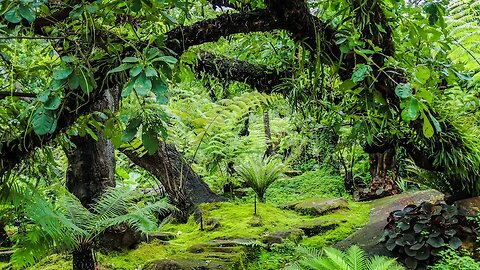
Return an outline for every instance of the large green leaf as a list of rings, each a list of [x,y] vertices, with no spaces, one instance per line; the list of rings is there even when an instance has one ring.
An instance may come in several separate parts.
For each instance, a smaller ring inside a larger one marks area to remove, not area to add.
[[[151,80],[146,77],[145,73],[142,72],[137,78],[135,81],[134,88],[139,96],[142,97],[146,96],[148,92],[148,91],[152,89],[152,84]]]
[[[53,71],[53,79],[57,80],[61,80],[66,79],[71,73],[72,75],[73,70],[71,68],[65,67],[66,68],[61,68]]]
[[[151,130],[146,130],[148,131],[144,131],[142,135],[142,142],[144,146],[145,149],[147,150],[148,154],[153,155],[157,151],[159,143],[159,141],[155,132]]]
[[[58,96],[50,96],[46,102],[44,104],[44,108],[47,110],[57,110],[61,103],[61,98]]]
[[[410,83],[401,83],[396,86],[395,91],[396,95],[401,98],[404,99],[412,96],[412,89]]]
[[[415,98],[412,97],[405,103],[406,105],[401,114],[403,120],[408,122],[409,121],[416,120],[419,114],[419,110],[420,110],[418,102]]]
[[[427,117],[425,115],[424,119],[423,128],[423,133],[426,138],[430,138],[434,135],[434,131],[433,127]]]
[[[367,75],[369,75],[372,70],[372,68],[368,65],[363,64],[359,64],[356,66],[351,78],[353,83],[357,83],[363,81]]]
[[[38,108],[34,113],[32,121],[33,128],[34,132],[38,135],[44,135],[50,133],[52,133],[56,128],[57,120],[53,111],[47,110],[44,108]]]
[[[23,5],[22,4],[19,8],[19,14],[29,22],[31,23],[32,22],[35,20],[35,15],[31,8]]]
[[[10,22],[13,23],[18,23],[20,22],[22,18],[19,12],[19,11],[18,7],[14,7],[10,9],[4,14],[5,19]]]

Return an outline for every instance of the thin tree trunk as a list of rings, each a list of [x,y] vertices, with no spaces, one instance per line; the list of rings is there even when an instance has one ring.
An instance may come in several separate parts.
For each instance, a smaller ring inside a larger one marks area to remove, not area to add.
[[[95,270],[95,261],[93,255],[93,250],[91,246],[92,245],[81,245],[80,247],[73,251],[73,270]]]
[[[134,163],[150,172],[161,182],[170,198],[179,211],[176,215],[177,220],[181,222],[186,222],[190,214],[193,213],[195,206],[201,203],[219,201],[226,201],[226,198],[213,193],[206,183],[203,181],[185,161],[181,153],[172,145],[162,142],[159,147],[157,152],[153,155],[148,155],[139,156],[135,151],[122,149],[123,153]]]
[[[270,157],[273,153],[273,145],[271,132],[270,123],[270,119],[268,109],[264,109],[263,118],[264,130],[266,141],[266,150],[264,154],[264,158],[266,158]]]

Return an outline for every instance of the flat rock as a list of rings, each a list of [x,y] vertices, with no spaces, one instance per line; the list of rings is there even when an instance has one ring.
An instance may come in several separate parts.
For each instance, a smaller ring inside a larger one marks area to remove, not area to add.
[[[240,251],[239,249],[244,248],[243,244],[248,243],[255,240],[253,239],[247,239],[240,238],[236,239],[217,239],[207,242],[193,245],[188,248],[188,251],[192,253],[214,252],[227,253],[232,253]]]
[[[228,269],[228,267],[219,262],[212,260],[201,260],[189,258],[182,258],[178,259],[166,259],[153,261],[147,264],[142,270],[186,270],[199,269],[197,270],[204,269],[206,270],[211,269]]]
[[[292,229],[276,231],[268,234],[263,237],[262,242],[268,245],[277,244],[281,244],[287,239],[292,241],[295,243],[299,243],[302,239],[304,235],[304,231],[298,228],[292,228]]]
[[[371,209],[369,217],[370,219],[368,224],[356,232],[345,239],[332,246],[344,250],[353,245],[357,245],[363,249],[370,256],[374,255],[391,256],[393,255],[385,248],[383,244],[378,244],[383,235],[384,228],[387,223],[387,218],[390,212],[403,209],[406,206],[410,204],[419,204],[425,201],[428,201],[434,203],[443,200],[443,194],[435,190],[426,190],[410,193],[405,193],[375,200],[370,202],[373,208]]]
[[[327,231],[332,230],[339,226],[340,223],[346,222],[346,220],[336,219],[324,219],[322,220],[315,220],[304,223],[297,225],[298,229],[302,230],[306,236],[311,237]]]
[[[163,241],[168,241],[172,240],[176,238],[176,235],[172,233],[166,232],[160,232],[156,233],[153,233],[148,235],[149,241],[151,238],[151,240],[155,239]]]
[[[318,199],[311,199],[304,201],[294,203],[287,206],[287,208],[292,209],[302,214],[316,216],[320,216],[333,211],[343,209],[348,209],[348,202],[343,198],[334,198],[328,199],[320,198]]]

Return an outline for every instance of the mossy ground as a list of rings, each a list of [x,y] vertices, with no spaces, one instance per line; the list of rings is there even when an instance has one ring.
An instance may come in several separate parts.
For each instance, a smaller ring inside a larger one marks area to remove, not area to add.
[[[96,255],[101,269],[107,270],[112,269],[127,270],[140,269],[150,261],[168,258],[181,258],[202,259],[203,254],[191,253],[187,250],[190,246],[207,242],[216,239],[223,239],[244,238],[261,240],[262,236],[269,232],[293,228],[300,224],[314,221],[320,219],[331,219],[344,220],[335,229],[327,231],[319,235],[303,239],[300,244],[310,247],[320,248],[341,240],[345,238],[367,222],[371,204],[350,202],[349,209],[331,213],[320,217],[307,216],[301,215],[291,210],[280,209],[281,202],[287,203],[295,200],[319,197],[339,197],[341,192],[337,187],[342,184],[341,182],[331,185],[331,177],[325,172],[310,172],[302,176],[279,182],[271,189],[267,197],[267,204],[259,203],[257,207],[257,216],[253,216],[253,204],[248,198],[231,202],[203,204],[201,208],[204,222],[213,217],[221,224],[219,228],[211,231],[202,231],[192,216],[186,224],[165,224],[160,230],[177,234],[176,239],[166,242],[155,241],[141,244],[133,250],[121,252],[97,253]],[[267,249],[256,247],[254,256],[246,256],[246,254],[232,254],[227,256],[238,256],[237,260],[242,260],[243,269],[280,269],[287,263],[296,259],[296,244],[289,242],[283,245],[275,245]],[[71,269],[71,257],[64,255],[55,255],[47,258],[31,269],[46,269],[50,270],[65,269]]]
[[[294,227],[299,224],[317,219],[340,219],[347,220],[335,229],[320,235],[304,239],[301,243],[308,246],[319,248],[343,239],[355,231],[354,230],[368,221],[369,204],[350,202],[350,209],[320,217],[302,216],[293,211],[281,209],[269,204],[257,204],[257,214],[261,219],[263,226],[252,226],[253,208],[252,204],[225,202],[227,203],[213,203],[203,205],[204,219],[213,217],[219,221],[221,226],[213,231],[201,231],[199,226],[191,217],[187,224],[167,224],[162,227],[162,231],[168,231],[176,234],[177,238],[165,243],[158,241],[140,244],[136,249],[124,252],[97,253],[97,258],[100,264],[100,269],[139,269],[149,261],[158,259],[183,257],[190,258],[202,258],[203,254],[194,254],[187,251],[190,246],[221,238],[225,239],[238,238],[260,239],[265,233]],[[286,262],[276,257],[281,257],[285,260],[289,258],[286,254],[293,249],[293,244],[286,247],[276,247],[268,251],[262,249],[255,260],[243,260],[248,269],[276,269]],[[47,258],[31,269],[47,269],[51,270],[71,268],[70,256],[53,255]]]

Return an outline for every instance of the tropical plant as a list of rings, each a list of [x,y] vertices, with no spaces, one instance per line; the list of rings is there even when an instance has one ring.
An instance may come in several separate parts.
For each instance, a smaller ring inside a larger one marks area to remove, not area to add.
[[[404,209],[391,212],[387,220],[388,222],[385,229],[383,241],[389,251],[393,251],[401,257],[409,269],[415,269],[419,266],[424,266],[430,264],[439,258],[440,251],[445,250],[447,246],[457,251],[463,243],[461,242],[469,237],[477,235],[474,223],[468,220],[465,215],[465,211],[453,205],[449,205],[442,203],[434,204],[425,202],[418,206],[414,205],[408,205]]]
[[[125,224],[142,233],[148,233],[158,229],[156,214],[160,213],[164,214],[175,209],[164,200],[142,205],[134,203],[138,198],[135,191],[126,187],[107,189],[105,193],[88,209],[82,205],[78,199],[65,191],[53,204],[38,194],[31,193],[31,197],[25,204],[25,215],[28,221],[24,226],[27,230],[19,236],[19,240],[15,246],[16,250],[10,259],[14,266],[21,267],[31,265],[54,250],[59,251],[64,250],[73,251],[73,270],[88,270],[95,269],[95,263],[93,255],[93,246],[96,238],[107,229],[119,225]]]
[[[237,172],[247,186],[253,189],[260,202],[265,202],[265,193],[269,187],[272,183],[280,178],[285,170],[286,167],[280,160],[273,156],[266,159],[262,159],[259,155],[255,157],[250,157],[244,162],[237,166]]]
[[[360,270],[399,270],[404,269],[401,265],[397,263],[395,259],[379,256],[375,256],[372,258],[367,257],[364,251],[356,245],[350,247],[347,251],[343,252],[337,249],[329,247],[323,249],[323,252],[319,252],[314,249],[300,248],[300,252],[305,254],[307,258],[300,260],[291,266],[284,268],[287,270]]]

